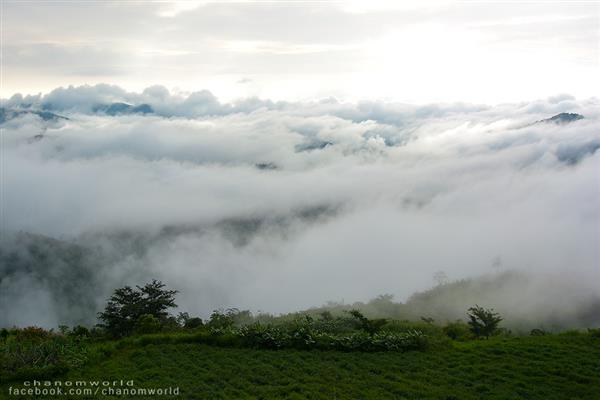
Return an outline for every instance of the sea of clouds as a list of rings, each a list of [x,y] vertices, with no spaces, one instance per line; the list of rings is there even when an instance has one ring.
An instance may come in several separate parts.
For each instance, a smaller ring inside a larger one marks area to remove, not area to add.
[[[211,92],[178,93],[156,85],[140,93],[130,93],[112,85],[61,88],[42,96],[15,96],[2,102],[5,109],[44,110],[69,118],[45,120],[28,112],[2,123],[2,231],[5,255],[18,231],[43,235],[89,248],[99,255],[91,271],[98,308],[112,289],[127,284],[140,284],[156,277],[179,291],[179,308],[206,316],[215,308],[232,306],[270,312],[286,312],[334,301],[366,300],[382,293],[392,293],[400,300],[433,284],[433,273],[443,269],[451,280],[482,274],[498,269],[516,269],[553,278],[551,297],[561,297],[559,281],[569,281],[568,292],[599,293],[600,198],[600,99],[579,100],[567,95],[522,103],[491,106],[466,104],[407,105],[378,101],[347,103],[332,98],[309,102],[275,102],[253,98],[222,104]],[[55,324],[70,320],[45,273],[12,270],[5,262],[0,270],[0,306],[4,324]],[[117,102],[150,105],[154,113],[106,115],[97,107]],[[568,123],[537,122],[562,112],[579,113],[586,118]]]

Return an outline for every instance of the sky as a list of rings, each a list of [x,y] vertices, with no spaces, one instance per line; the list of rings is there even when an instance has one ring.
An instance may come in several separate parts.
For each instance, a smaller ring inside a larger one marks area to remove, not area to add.
[[[372,99],[417,103],[462,101],[488,104],[545,98],[560,93],[569,93],[579,98],[596,96],[600,88],[600,54],[599,49],[600,3],[585,1],[264,1],[102,1],[4,0],[2,4],[2,97],[7,98],[16,93],[46,93],[58,86],[111,83],[136,92],[158,83],[174,91],[191,92],[207,88],[224,101],[251,96],[280,100],[301,100],[331,97],[350,101]]]

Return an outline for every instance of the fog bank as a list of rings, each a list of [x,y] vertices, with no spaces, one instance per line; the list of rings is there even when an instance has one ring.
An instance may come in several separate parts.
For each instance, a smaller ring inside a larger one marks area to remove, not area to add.
[[[112,289],[127,284],[140,284],[156,277],[180,292],[179,309],[206,316],[215,308],[234,307],[282,313],[322,304],[329,300],[365,301],[382,293],[393,293],[399,301],[434,284],[432,274],[442,269],[451,280],[512,268],[537,276],[550,276],[548,290],[535,289],[531,301],[540,302],[563,286],[566,291],[599,294],[600,202],[600,124],[598,99],[577,100],[565,94],[544,100],[496,106],[453,104],[417,106],[379,102],[343,103],[333,99],[303,103],[285,103],[251,98],[223,104],[209,92],[173,94],[157,86],[136,95],[110,85],[61,89],[44,96],[15,96],[4,103],[6,109],[26,111],[5,120],[2,125],[2,242],[0,257],[0,325],[52,325],[89,321]],[[146,103],[152,111],[139,113],[127,108],[110,116],[105,106],[117,102],[138,106]],[[585,118],[565,123],[538,122],[561,112],[579,113]],[[44,110],[52,114],[44,118],[30,110]]]

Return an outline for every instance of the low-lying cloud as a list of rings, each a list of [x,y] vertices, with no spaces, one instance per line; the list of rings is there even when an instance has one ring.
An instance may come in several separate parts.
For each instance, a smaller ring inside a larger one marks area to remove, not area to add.
[[[49,325],[86,319],[83,313],[66,312],[70,303],[63,302],[51,271],[65,278],[76,275],[70,268],[90,271],[79,279],[96,282],[86,308],[98,307],[112,288],[158,278],[180,291],[180,308],[206,316],[213,308],[233,306],[271,312],[291,311],[335,300],[365,300],[382,293],[394,293],[399,300],[431,285],[433,272],[442,270],[455,279],[489,272],[500,256],[502,269],[517,269],[539,274],[567,274],[586,291],[597,294],[599,250],[600,226],[599,203],[600,129],[598,99],[577,100],[565,94],[541,101],[494,106],[459,104],[415,106],[380,102],[344,103],[334,99],[302,103],[288,103],[254,99],[222,104],[211,92],[173,93],[159,86],[135,94],[110,85],[58,89],[44,96],[14,96],[3,104],[12,110],[45,110],[69,119],[46,119],[27,111],[3,122],[2,228],[4,257],[18,248],[17,231],[45,235],[90,250],[79,264],[63,270],[52,265],[44,272],[11,268],[5,257],[0,273],[0,325],[41,323]],[[107,115],[99,106],[117,103],[151,106],[152,113]],[[540,121],[562,112],[579,113],[586,118],[561,124]],[[86,296],[73,287],[72,296]]]

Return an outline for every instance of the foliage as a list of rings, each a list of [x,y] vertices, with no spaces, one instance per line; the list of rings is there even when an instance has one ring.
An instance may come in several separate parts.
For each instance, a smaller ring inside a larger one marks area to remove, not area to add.
[[[317,330],[307,322],[276,326],[257,323],[237,328],[233,327],[223,328],[211,328],[207,330],[202,330],[194,334],[164,335],[146,335],[136,338],[132,338],[125,342],[145,345],[152,344],[175,343],[200,343],[225,347],[244,347],[275,350],[282,349],[357,351],[369,352],[380,351],[398,351],[425,350],[428,344],[428,339],[422,332],[414,330],[403,332],[380,332],[373,334],[360,331],[342,335],[338,335]]]
[[[483,337],[488,338],[498,332],[498,325],[504,319],[491,309],[486,309],[477,305],[469,309],[467,314],[469,318],[468,324],[470,325],[471,332],[477,337]]]
[[[194,329],[199,328],[204,326],[204,323],[202,319],[198,317],[192,317],[186,312],[180,312],[176,319],[178,326],[187,329]]]
[[[327,322],[332,321],[334,318],[332,314],[329,310],[326,310],[321,312],[320,311],[319,315],[322,321]]]
[[[349,314],[354,317],[357,322],[360,329],[369,334],[372,335],[380,331],[383,326],[387,323],[387,319],[369,319],[364,316],[359,310],[354,309],[349,311]]]
[[[7,330],[6,338],[0,345],[0,380],[6,380],[39,376],[52,375],[64,372],[69,368],[82,366],[87,360],[88,356],[84,338],[78,336],[58,334],[38,327],[28,327],[20,329]]]
[[[192,317],[185,321],[185,323],[183,327],[187,329],[194,329],[203,327],[203,321],[201,318],[197,317]]]
[[[113,337],[120,337],[128,335],[132,333],[139,318],[143,315],[148,314],[153,316],[162,322],[167,322],[169,315],[167,310],[176,306],[174,297],[177,291],[164,289],[165,285],[159,281],[154,280],[142,287],[138,286],[135,289],[127,286],[115,290],[113,294],[110,298],[104,311],[99,314],[99,318],[103,323],[98,325],[102,327]]]
[[[588,331],[591,337],[596,338],[600,338],[600,328],[589,328]]]
[[[89,337],[91,334],[89,330],[89,329],[84,326],[80,325],[77,325],[71,330],[69,334],[76,337]]]
[[[236,308],[231,308],[224,310],[215,310],[211,315],[207,325],[210,328],[222,329],[234,326],[240,326],[252,323],[254,319],[251,314],[249,310],[240,310]]]
[[[9,334],[9,332],[6,328],[2,328],[0,331],[0,339],[3,341],[1,342],[5,342]]]
[[[155,333],[161,330],[161,324],[159,320],[154,315],[150,314],[145,314],[140,316],[136,322],[134,329],[136,333],[141,334]]]
[[[215,310],[211,315],[207,325],[209,328],[218,329],[224,329],[232,327],[234,323],[233,315],[233,311],[231,310],[224,311],[220,310]]]
[[[458,320],[458,321],[448,323],[443,327],[443,331],[445,335],[454,340],[464,341],[472,338],[473,337],[472,333],[467,324],[462,321]]]
[[[535,328],[531,330],[530,333],[531,336],[543,336],[547,334],[548,334],[545,330],[537,328]]]

